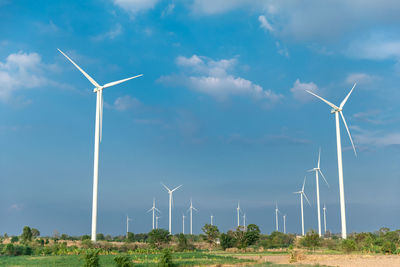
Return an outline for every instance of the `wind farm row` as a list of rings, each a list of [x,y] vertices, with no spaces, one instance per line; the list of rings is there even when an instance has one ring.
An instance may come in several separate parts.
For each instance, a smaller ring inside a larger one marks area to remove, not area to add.
[[[93,92],[96,93],[96,107],[95,130],[94,155],[93,174],[93,192],[91,240],[96,242],[97,224],[97,214],[99,166],[99,158],[100,144],[102,140],[103,96],[103,90],[107,88],[111,87],[142,76],[141,74],[113,82],[100,85],[70,58],[60,50],[58,51],[69,60],[89,81],[94,87]],[[341,221],[341,235],[344,240],[347,236],[345,200],[343,172],[342,151],[341,145],[340,124],[339,114],[341,117],[352,145],[355,155],[356,153],[355,147],[343,113],[343,108],[357,84],[355,84],[342,102],[337,106],[313,92],[305,90],[310,94],[327,104],[332,108],[331,113],[335,115],[338,166],[339,188],[340,211]],[[321,151],[320,149],[318,156],[317,166],[308,172],[315,172],[316,180],[317,211],[318,217],[318,234],[322,236],[321,221],[320,192],[319,189],[319,173],[329,187],[327,180],[320,169]],[[301,234],[305,235],[304,226],[304,208],[303,206],[304,198],[310,206],[311,204],[304,190],[305,188],[306,178],[304,178],[301,190],[293,193],[300,195],[301,215]],[[167,190],[169,197],[169,203],[168,226],[169,233],[172,233],[172,221],[173,193],[183,185],[171,189],[162,183],[162,186]],[[154,199],[153,205],[149,212],[152,211],[152,229],[158,228],[159,210],[156,208]],[[197,211],[191,200],[189,209],[190,215],[190,234],[193,234],[193,210]],[[275,215],[276,217],[276,231],[279,231],[279,222],[278,217],[280,212],[276,203]],[[240,203],[238,203],[237,209],[237,226],[240,227],[240,216],[241,214]],[[326,206],[323,207],[325,231],[326,231]],[[284,224],[283,230],[286,234],[286,213],[283,217]],[[244,229],[246,226],[246,213],[242,214]],[[182,215],[182,232],[184,232],[185,215]],[[127,227],[127,233],[129,230],[129,223],[130,219],[127,215],[126,221]],[[213,224],[213,215],[210,216],[211,224]]]

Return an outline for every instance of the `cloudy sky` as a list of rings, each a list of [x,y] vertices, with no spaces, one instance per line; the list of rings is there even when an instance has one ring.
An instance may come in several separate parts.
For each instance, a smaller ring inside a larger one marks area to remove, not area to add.
[[[305,89],[313,91],[336,104],[340,103],[354,83],[359,83],[343,109],[359,154],[356,158],[342,123],[344,176],[349,231],[372,231],[382,227],[399,228],[400,128],[399,91],[400,65],[400,4],[396,1],[338,1],[156,0],[46,1],[36,2],[0,0],[0,219],[0,233],[18,234],[24,225],[30,225],[49,235],[55,231],[74,235],[90,233],[92,186],[95,98],[92,85],[56,50],[61,49],[101,84],[143,73],[143,77],[104,90],[105,107],[100,158],[98,232],[124,234],[126,213],[133,218],[131,232],[148,232],[151,226],[151,215],[147,212],[154,196],[161,211],[160,227],[167,228],[167,195],[160,182],[172,187],[183,184],[174,196],[173,233],[181,231],[181,215],[188,208],[190,196],[199,212],[195,214],[194,230],[197,234],[213,213],[216,224],[225,232],[236,224],[235,209],[239,200],[248,222],[259,224],[264,233],[274,230],[274,202],[278,202],[282,214],[287,214],[287,231],[300,232],[300,209],[298,196],[291,193],[300,189],[303,179],[307,174],[306,192],[313,205],[305,208],[306,229],[317,227],[314,175],[305,171],[316,166],[318,147],[322,148],[321,167],[331,187],[321,183],[321,201],[327,205],[328,229],[340,232],[339,200],[334,116],[327,105],[305,93]]]

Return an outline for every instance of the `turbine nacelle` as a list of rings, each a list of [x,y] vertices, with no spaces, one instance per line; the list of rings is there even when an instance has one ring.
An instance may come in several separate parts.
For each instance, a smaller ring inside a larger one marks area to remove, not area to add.
[[[102,86],[100,87],[95,87],[93,90],[94,93],[98,93],[97,92],[104,89],[104,87]]]

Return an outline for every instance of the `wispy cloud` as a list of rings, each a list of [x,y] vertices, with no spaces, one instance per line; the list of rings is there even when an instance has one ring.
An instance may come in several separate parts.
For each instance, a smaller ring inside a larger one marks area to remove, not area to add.
[[[114,4],[125,10],[131,14],[133,16],[140,12],[143,12],[153,8],[160,1],[158,0],[113,0]]]
[[[127,95],[127,96],[118,97],[114,102],[112,105],[107,105],[107,107],[113,108],[119,111],[126,111],[132,109],[136,109],[142,107],[142,103],[137,99]]]
[[[360,88],[365,88],[370,86],[376,81],[380,79],[378,76],[368,74],[364,73],[351,73],[346,77],[345,81],[347,84],[352,85],[355,83],[356,83],[363,86]]]
[[[92,39],[96,41],[101,41],[105,39],[110,39],[110,40],[114,39],[118,36],[122,34],[123,30],[122,26],[119,24],[117,24],[113,29],[109,31],[93,37]]]
[[[249,80],[236,76],[232,73],[237,65],[237,58],[216,60],[201,56],[194,55],[190,57],[178,56],[175,63],[184,71],[178,75],[161,76],[158,81],[168,85],[182,85],[187,87],[192,90],[209,95],[220,101],[224,101],[231,96],[249,96],[255,99],[263,100],[267,100],[273,103],[279,101],[283,96],[274,92],[271,90],[266,90]]]
[[[311,91],[317,93],[318,91],[318,87],[314,82],[304,83],[303,83],[299,81],[301,80],[297,79],[290,90],[294,98],[303,102],[306,102],[312,99],[312,97],[308,92],[307,94],[306,90]]]
[[[266,17],[264,15],[260,15],[258,18],[258,19],[260,23],[260,27],[267,31],[272,32],[274,30],[272,26],[268,21]]]

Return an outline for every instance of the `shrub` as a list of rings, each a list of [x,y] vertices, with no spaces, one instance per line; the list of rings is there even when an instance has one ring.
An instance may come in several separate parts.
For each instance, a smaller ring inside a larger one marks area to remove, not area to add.
[[[86,239],[82,241],[81,244],[83,248],[93,248],[93,243],[90,239]]]
[[[134,266],[133,263],[129,257],[125,255],[121,255],[123,256],[118,256],[114,258],[114,262],[115,262],[117,267],[132,267]]]
[[[27,226],[26,225],[23,229],[23,233],[21,234],[21,238],[22,242],[27,242],[32,240],[32,235],[31,228]]]
[[[230,235],[228,234],[222,233],[220,237],[220,244],[223,250],[226,250],[228,248],[234,247],[235,243],[235,239]]]
[[[219,231],[218,227],[213,225],[207,224],[205,224],[202,229],[205,235],[204,238],[207,242],[211,244],[215,243],[215,242],[219,235]]]
[[[389,241],[385,241],[383,245],[381,250],[382,250],[383,253],[393,254],[396,250],[396,246],[393,242]]]
[[[86,255],[85,253],[83,257],[84,261],[85,261],[83,266],[86,267],[98,267],[100,266],[99,261],[99,257],[98,255],[100,251],[98,250],[87,250]]]
[[[351,252],[356,250],[357,246],[356,248],[356,242],[352,239],[344,239],[343,241],[342,239],[342,244],[341,244],[343,251],[345,251],[347,253],[351,253]]]
[[[183,233],[182,233],[177,236],[178,241],[177,250],[177,251],[194,250],[194,246],[191,244]]]
[[[169,249],[164,249],[162,252],[159,262],[159,266],[162,267],[167,267],[174,266],[173,262],[172,261],[172,257],[171,253]]]
[[[14,254],[15,248],[14,250],[14,245],[12,244],[7,244],[3,249],[3,254],[10,256],[13,256]]]
[[[300,244],[305,247],[315,249],[315,248],[320,246],[321,244],[321,239],[318,234],[313,230],[309,230],[306,235],[300,240]]]
[[[251,224],[249,225],[248,226],[245,234],[246,244],[248,246],[254,245],[259,239],[260,237],[260,230],[258,226],[254,224]]]
[[[171,238],[171,237],[168,230],[162,229],[153,229],[149,234],[149,240],[152,245],[156,247],[161,247],[161,245],[169,242]]]
[[[19,240],[18,236],[12,236],[11,239],[11,243],[15,243],[19,241]]]

